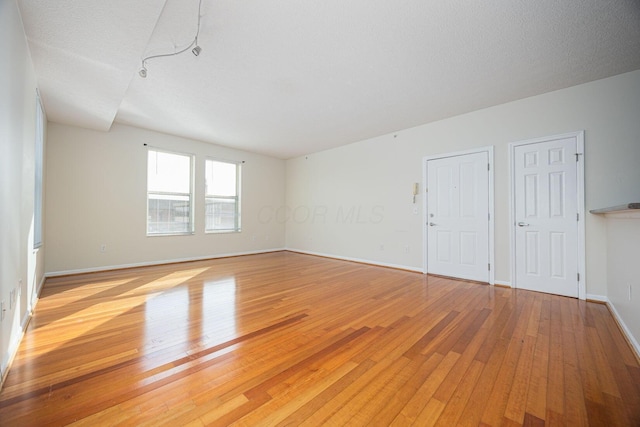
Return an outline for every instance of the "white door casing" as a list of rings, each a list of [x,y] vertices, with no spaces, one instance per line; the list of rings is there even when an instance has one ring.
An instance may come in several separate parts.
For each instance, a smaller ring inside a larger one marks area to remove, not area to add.
[[[511,165],[512,272],[512,283],[514,287],[567,296],[584,298],[584,248],[583,217],[584,211],[582,163],[582,149],[583,133],[579,132],[510,144]]]
[[[424,162],[424,179],[426,192],[425,203],[425,272],[434,274],[493,283],[493,272],[489,265],[493,263],[493,231],[492,210],[493,200],[492,169],[491,165],[493,154],[492,146],[472,151],[452,153],[426,158]]]

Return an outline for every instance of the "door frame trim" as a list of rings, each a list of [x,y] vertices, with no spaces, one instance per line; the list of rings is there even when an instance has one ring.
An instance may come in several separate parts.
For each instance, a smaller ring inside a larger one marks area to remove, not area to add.
[[[510,246],[510,282],[512,288],[518,288],[516,277],[515,231],[515,148],[519,146],[534,144],[568,138],[576,138],[576,146],[578,155],[577,168],[577,206],[579,217],[578,223],[577,250],[578,271],[580,278],[578,282],[578,298],[582,300],[586,300],[586,275],[585,226],[585,196],[584,187],[585,183],[584,170],[584,130],[542,137],[519,141],[509,143],[509,224]]]
[[[422,201],[423,249],[423,274],[428,274],[428,222],[427,213],[428,203],[426,195],[428,188],[427,161],[431,160],[480,153],[487,153],[489,165],[488,188],[489,229],[488,232],[488,253],[489,263],[491,267],[489,271],[489,285],[495,285],[494,234],[495,225],[494,202],[494,176],[495,172],[494,163],[494,146],[485,146],[466,150],[439,154],[426,156],[422,158],[423,180]]]

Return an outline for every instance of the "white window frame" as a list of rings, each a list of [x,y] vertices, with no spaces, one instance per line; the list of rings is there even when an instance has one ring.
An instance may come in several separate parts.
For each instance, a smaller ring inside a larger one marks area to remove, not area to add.
[[[149,183],[147,177],[146,202],[146,222],[145,220],[147,237],[167,236],[194,235],[194,204],[194,155],[189,153],[180,152],[148,146],[147,153],[147,176],[148,178],[149,158],[149,153],[153,151],[168,154],[183,156],[189,158],[190,165],[189,180],[189,193],[162,192],[156,191],[149,191]],[[169,232],[149,232],[149,195],[151,194],[170,196],[188,196],[189,202],[189,226],[187,231]]]
[[[36,90],[36,116],[34,156],[34,205],[33,209],[34,221],[33,248],[38,250],[43,244],[43,209],[44,187],[44,130],[46,119],[46,115],[41,102],[39,91]]]
[[[205,233],[212,233],[216,234],[223,233],[237,233],[241,232],[241,166],[243,162],[210,157],[205,158],[205,229]],[[236,169],[236,196],[228,196],[212,195],[208,194],[207,178],[206,171],[208,162],[212,162],[225,163],[235,165]],[[235,227],[232,229],[208,229],[207,226],[207,211],[206,213],[208,199],[222,199],[235,200]]]

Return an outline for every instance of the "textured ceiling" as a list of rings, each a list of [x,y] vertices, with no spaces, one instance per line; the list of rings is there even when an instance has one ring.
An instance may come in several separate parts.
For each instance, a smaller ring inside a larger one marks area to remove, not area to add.
[[[196,32],[198,0],[18,0],[45,108],[51,121],[106,131],[117,122],[284,158],[310,153],[494,105],[630,71],[640,69],[640,0],[448,0],[259,0],[202,0],[200,43],[203,52],[197,58],[188,51],[178,56],[148,60],[148,78],[138,76],[142,57],[178,50],[190,44]]]

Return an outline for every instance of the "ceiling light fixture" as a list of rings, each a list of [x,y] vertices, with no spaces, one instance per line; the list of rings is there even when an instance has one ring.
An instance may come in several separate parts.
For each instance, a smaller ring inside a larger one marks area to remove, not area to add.
[[[140,77],[146,78],[148,73],[146,66],[146,62],[151,59],[173,56],[180,54],[188,50],[193,47],[192,52],[195,56],[199,56],[202,50],[198,43],[198,39],[200,30],[201,14],[201,10],[202,0],[199,0],[198,13],[197,30],[194,38],[189,45],[182,49],[178,51],[162,54],[148,56],[142,59],[142,63],[141,68],[139,72]]]

